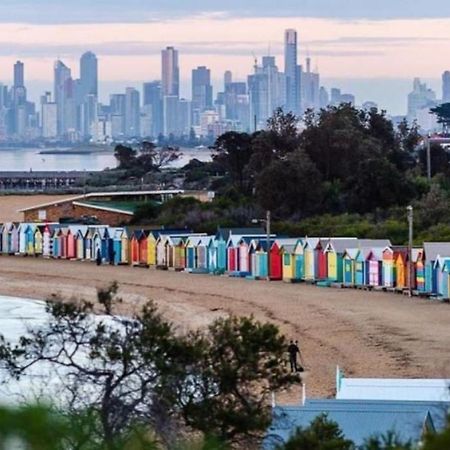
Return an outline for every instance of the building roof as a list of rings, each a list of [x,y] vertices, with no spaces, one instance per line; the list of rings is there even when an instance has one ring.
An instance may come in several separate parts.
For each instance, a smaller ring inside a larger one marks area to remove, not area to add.
[[[186,191],[182,190],[174,190],[162,190],[140,191],[126,191],[104,192],[94,192],[76,196],[36,205],[22,209],[18,210],[20,212],[24,212],[31,211],[37,209],[69,202],[88,200],[93,198],[110,197],[138,196],[149,195],[167,195],[182,194]]]
[[[265,235],[265,230],[261,227],[252,227],[254,228],[248,227],[250,228],[218,228],[216,235],[216,238],[222,237],[226,242],[231,235],[246,236],[254,236]]]
[[[345,437],[353,441],[356,446],[362,445],[365,440],[375,435],[384,435],[393,430],[401,440],[418,443],[421,439],[425,430],[434,432],[434,424],[430,413],[425,407],[414,405],[389,404],[373,406],[366,406],[359,404],[342,404],[335,408],[332,403],[331,405],[308,403],[303,406],[287,407],[275,407],[273,411],[273,421],[265,439],[263,448],[267,450],[275,449],[277,445],[287,442],[298,427],[307,428],[315,418],[324,413],[328,415],[329,420],[337,422]]]
[[[450,256],[450,242],[425,242],[423,245],[425,256],[426,261],[435,261],[438,255],[443,256]]]
[[[360,248],[377,247],[382,247],[383,249],[391,246],[391,241],[388,239],[358,239],[358,245]]]
[[[394,400],[401,401],[405,400],[414,401],[450,402],[450,379],[402,379],[396,378],[392,379],[376,378],[345,378],[338,367],[336,377],[336,385],[337,383],[336,396],[337,399],[355,400]]]
[[[344,255],[348,255],[350,259],[355,260],[357,257],[360,251],[358,248],[347,248],[345,252],[344,251]]]
[[[325,251],[329,251],[331,250],[337,253],[344,253],[347,248],[353,248],[357,246],[358,244],[358,239],[356,238],[330,238],[326,246],[326,247]]]

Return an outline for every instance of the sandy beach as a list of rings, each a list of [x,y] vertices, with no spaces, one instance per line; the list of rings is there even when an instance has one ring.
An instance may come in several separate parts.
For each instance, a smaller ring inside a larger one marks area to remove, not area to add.
[[[0,256],[0,294],[46,300],[50,294],[58,294],[63,298],[77,297],[94,298],[97,288],[117,279],[124,302],[121,312],[132,313],[149,299],[156,301],[164,315],[182,331],[206,326],[216,318],[226,314],[254,315],[258,320],[276,323],[287,337],[299,340],[308,371],[307,396],[330,396],[334,394],[336,365],[340,366],[348,376],[377,377],[450,377],[450,305],[401,295],[343,289],[321,288],[300,284],[289,284],[281,282],[252,281],[217,276],[188,274],[129,267],[96,266],[92,263],[37,259],[29,257]]]

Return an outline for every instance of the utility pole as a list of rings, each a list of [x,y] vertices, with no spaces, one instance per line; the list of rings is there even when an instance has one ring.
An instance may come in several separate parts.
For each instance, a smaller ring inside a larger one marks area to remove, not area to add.
[[[427,161],[427,178],[430,183],[431,179],[431,144],[430,139],[431,137],[429,133],[427,136],[426,142],[427,140],[427,155],[426,153]]]
[[[270,248],[271,228],[271,212],[267,210],[266,215],[266,221],[265,219],[266,225],[266,229],[267,237],[266,235],[267,243],[267,277],[270,282],[270,270],[271,266],[270,265],[271,261]]]
[[[408,293],[409,297],[412,297],[413,277],[413,263],[412,259],[413,237],[413,207],[408,205],[407,210],[407,214],[409,231],[408,252]]]

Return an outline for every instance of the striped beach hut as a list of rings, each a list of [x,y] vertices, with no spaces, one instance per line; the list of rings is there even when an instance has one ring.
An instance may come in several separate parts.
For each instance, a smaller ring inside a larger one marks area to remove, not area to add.
[[[42,235],[42,256],[45,258],[49,258],[53,257],[53,253],[54,239],[56,235],[56,229],[60,226],[56,224],[47,224],[43,226]]]
[[[415,257],[413,257],[413,261],[415,266],[415,281],[416,289],[420,292],[425,292],[426,287],[425,278],[425,257],[423,248],[419,248],[421,249],[417,249],[417,253]]]

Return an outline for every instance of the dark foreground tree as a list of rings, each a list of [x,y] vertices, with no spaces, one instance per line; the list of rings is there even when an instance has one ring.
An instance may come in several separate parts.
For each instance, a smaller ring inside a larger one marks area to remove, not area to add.
[[[296,431],[285,445],[277,448],[279,450],[353,450],[354,446],[353,442],[345,438],[337,423],[329,419],[326,414],[318,416],[307,428],[299,428]]]
[[[261,437],[270,422],[269,393],[273,390],[282,389],[295,380],[289,373],[283,359],[286,343],[275,326],[261,324],[251,319],[227,318],[213,323],[207,333],[182,336],[158,313],[153,303],[146,304],[140,312],[129,318],[117,314],[117,304],[121,302],[115,282],[110,288],[98,290],[98,300],[95,304],[85,300],[66,303],[55,297],[47,302],[48,322],[44,325],[30,331],[15,345],[0,339],[0,369],[7,369],[12,376],[19,378],[30,373],[40,363],[48,375],[47,379],[39,378],[45,399],[54,403],[82,432],[82,436],[95,440],[102,449],[117,450],[116,443],[134,429],[152,430],[162,444],[173,445],[180,433],[193,430],[216,436],[224,443],[235,441],[245,442],[257,436]],[[77,444],[69,448],[85,448]]]

